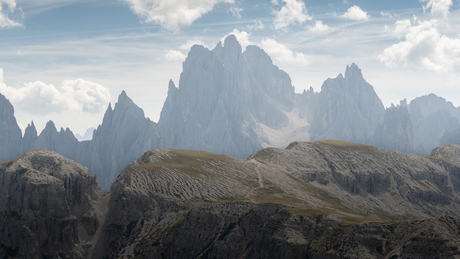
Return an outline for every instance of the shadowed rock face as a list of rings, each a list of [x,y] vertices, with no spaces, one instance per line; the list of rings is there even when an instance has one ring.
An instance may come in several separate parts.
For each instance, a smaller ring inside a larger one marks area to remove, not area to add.
[[[109,212],[100,242],[100,252],[94,257],[128,257],[141,255],[145,257],[182,258],[216,257],[221,258],[345,258],[382,258],[386,257],[404,258],[423,254],[448,256],[460,253],[459,235],[455,232],[445,232],[446,228],[460,228],[459,215],[460,168],[452,161],[459,161],[460,148],[456,146],[446,147],[432,156],[410,155],[370,146],[338,141],[320,141],[307,143],[295,142],[286,149],[269,148],[254,154],[245,160],[198,151],[176,150],[156,150],[147,152],[140,158],[124,169],[111,188],[112,193]],[[404,218],[421,219],[406,222]],[[455,217],[442,217],[446,213]],[[385,222],[396,219],[398,223]]]
[[[69,256],[73,258],[85,258],[92,253],[92,248],[99,233],[99,226],[103,224],[104,208],[99,204],[103,194],[94,177],[88,173],[88,169],[49,150],[39,149],[26,153],[13,160],[0,164],[0,258],[53,258]]]
[[[360,144],[329,140],[313,142],[295,142],[285,149],[268,148],[256,153],[245,160],[199,151],[170,149],[149,151],[125,168],[112,186],[110,195],[104,195],[86,168],[51,151],[36,150],[0,165],[0,257],[5,258],[127,258],[139,257],[150,258],[412,258],[428,257],[453,258],[460,253],[460,214],[460,146],[446,146],[435,150],[432,156],[411,155]]]

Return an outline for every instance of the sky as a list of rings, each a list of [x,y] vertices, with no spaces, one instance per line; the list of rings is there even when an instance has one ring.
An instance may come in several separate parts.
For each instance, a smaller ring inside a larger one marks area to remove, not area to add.
[[[12,102],[18,122],[23,129],[33,120],[40,133],[48,120],[53,120],[58,128],[69,128],[76,134],[83,135],[87,129],[100,124],[109,102],[116,103],[119,94],[124,90],[152,121],[158,121],[171,78],[178,87],[182,64],[191,46],[200,44],[211,49],[228,34],[235,34],[244,48],[248,45],[258,45],[270,55],[275,65],[289,74],[298,94],[312,86],[318,93],[324,81],[344,72],[347,65],[355,63],[360,67],[366,80],[372,85],[386,107],[405,98],[409,101],[419,96],[432,93],[445,98],[456,106],[460,106],[460,0],[390,0],[386,1],[366,0],[152,0],[0,0],[0,92]]]

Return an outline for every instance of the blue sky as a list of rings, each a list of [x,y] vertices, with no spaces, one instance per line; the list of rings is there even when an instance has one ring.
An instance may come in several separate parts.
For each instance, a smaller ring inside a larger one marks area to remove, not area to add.
[[[247,0],[78,0],[0,0],[0,66],[3,70],[0,86],[0,92],[8,97],[15,107],[18,122],[25,127],[32,119],[40,131],[50,118],[60,127],[69,127],[76,133],[83,134],[87,128],[98,126],[109,101],[114,103],[123,89],[139,105],[152,120],[157,121],[167,93],[168,80],[173,79],[178,86],[183,61],[190,47],[196,43],[212,48],[226,35],[234,32],[242,45],[254,44],[263,48],[278,66],[290,75],[298,93],[311,86],[318,92],[324,80],[344,72],[346,66],[354,62],[361,68],[367,81],[372,84],[386,106],[405,98],[410,99],[433,92],[460,106],[460,16],[458,0],[409,0],[399,1],[339,0],[335,1],[305,0],[269,0],[265,1]]]

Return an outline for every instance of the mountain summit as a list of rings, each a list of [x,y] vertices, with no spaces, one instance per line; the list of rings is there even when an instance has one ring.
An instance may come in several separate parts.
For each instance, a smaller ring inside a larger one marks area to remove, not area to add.
[[[170,139],[171,147],[177,148],[196,149],[239,157],[246,157],[250,154],[262,148],[262,142],[270,142],[270,137],[263,133],[263,127],[275,130],[283,128],[289,124],[289,118],[287,114],[293,110],[295,98],[295,93],[289,76],[273,64],[269,56],[261,49],[255,46],[249,46],[243,53],[241,46],[234,35],[229,35],[224,42],[224,46],[220,43],[212,50],[197,45],[193,46],[183,65],[179,88],[175,87],[174,83],[170,81],[168,96],[163,108],[160,119],[158,124]]]

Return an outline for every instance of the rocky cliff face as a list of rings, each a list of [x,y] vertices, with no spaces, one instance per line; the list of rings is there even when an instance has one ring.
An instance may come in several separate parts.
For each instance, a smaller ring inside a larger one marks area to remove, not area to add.
[[[113,110],[110,104],[104,116],[102,124],[94,131],[92,141],[81,142],[79,146],[79,152],[76,160],[89,168],[91,173],[99,175],[99,181],[102,187],[107,190],[123,168],[143,154],[147,150],[164,147],[156,124],[145,117],[143,110],[136,105],[123,90]]]
[[[413,129],[411,119],[407,106],[399,106],[397,107],[393,106],[387,109],[386,108],[383,124],[377,126],[372,138],[371,143],[374,145],[390,150],[400,151],[402,152],[411,153],[415,150],[413,149],[414,143]]]
[[[295,142],[285,149],[268,148],[254,154],[245,160],[199,151],[168,149],[150,151],[124,169],[112,186],[110,196],[102,194],[93,176],[89,175],[87,169],[50,151],[35,150],[13,160],[0,164],[0,222],[0,256],[11,258],[50,258],[54,257],[89,258],[288,258],[407,258],[431,257],[450,258],[460,255],[460,214],[460,147],[451,145],[437,149],[432,156],[411,155],[360,144],[330,140],[314,142]]]
[[[369,143],[376,126],[382,123],[385,111],[384,106],[371,85],[364,80],[361,70],[354,64],[351,65],[346,67],[345,78],[341,73],[336,79],[328,79],[323,84],[314,117],[310,127],[311,140],[330,139],[335,139],[360,143]]]
[[[287,114],[293,110],[295,98],[294,90],[288,75],[274,66],[269,56],[262,50],[255,46],[248,46],[244,52],[233,34],[225,39],[224,46],[220,43],[212,50],[199,46],[193,46],[184,64],[178,89],[171,81],[169,86],[168,97],[164,105],[158,125],[170,140],[170,146],[176,148],[197,149],[239,157],[243,158],[262,148],[262,142],[270,142],[272,136],[264,132],[263,128],[278,130],[288,125],[290,120]]]
[[[91,254],[95,241],[98,237],[105,213],[104,208],[101,204],[104,196],[94,177],[89,174],[88,170],[75,162],[48,150],[38,149],[27,153],[13,160],[0,164],[0,226],[0,257],[5,258],[87,258]]]
[[[198,151],[174,150],[157,150],[148,152],[124,169],[111,188],[112,194],[108,216],[100,242],[100,253],[95,257],[132,257],[195,258],[200,257],[237,258],[297,258],[307,256],[311,258],[409,258],[424,254],[446,257],[460,253],[459,235],[455,232],[444,232],[450,228],[458,229],[459,218],[440,216],[447,214],[458,216],[460,205],[460,169],[453,161],[459,161],[460,147],[451,145],[448,150],[430,156],[410,155],[369,146],[339,141],[320,141],[308,143],[293,143],[286,149],[265,149],[244,160]],[[411,222],[404,219],[419,219]],[[395,219],[398,223],[386,222]]]
[[[0,161],[8,160],[18,156],[20,153],[22,134],[14,116],[14,108],[6,97],[0,94]]]
[[[429,115],[441,110],[445,110],[449,112],[452,116],[460,119],[460,109],[459,107],[455,107],[452,103],[441,97],[439,97],[434,94],[431,94],[419,97],[418,97],[411,101],[411,105],[413,103],[417,103],[419,106],[423,115],[426,117]]]

